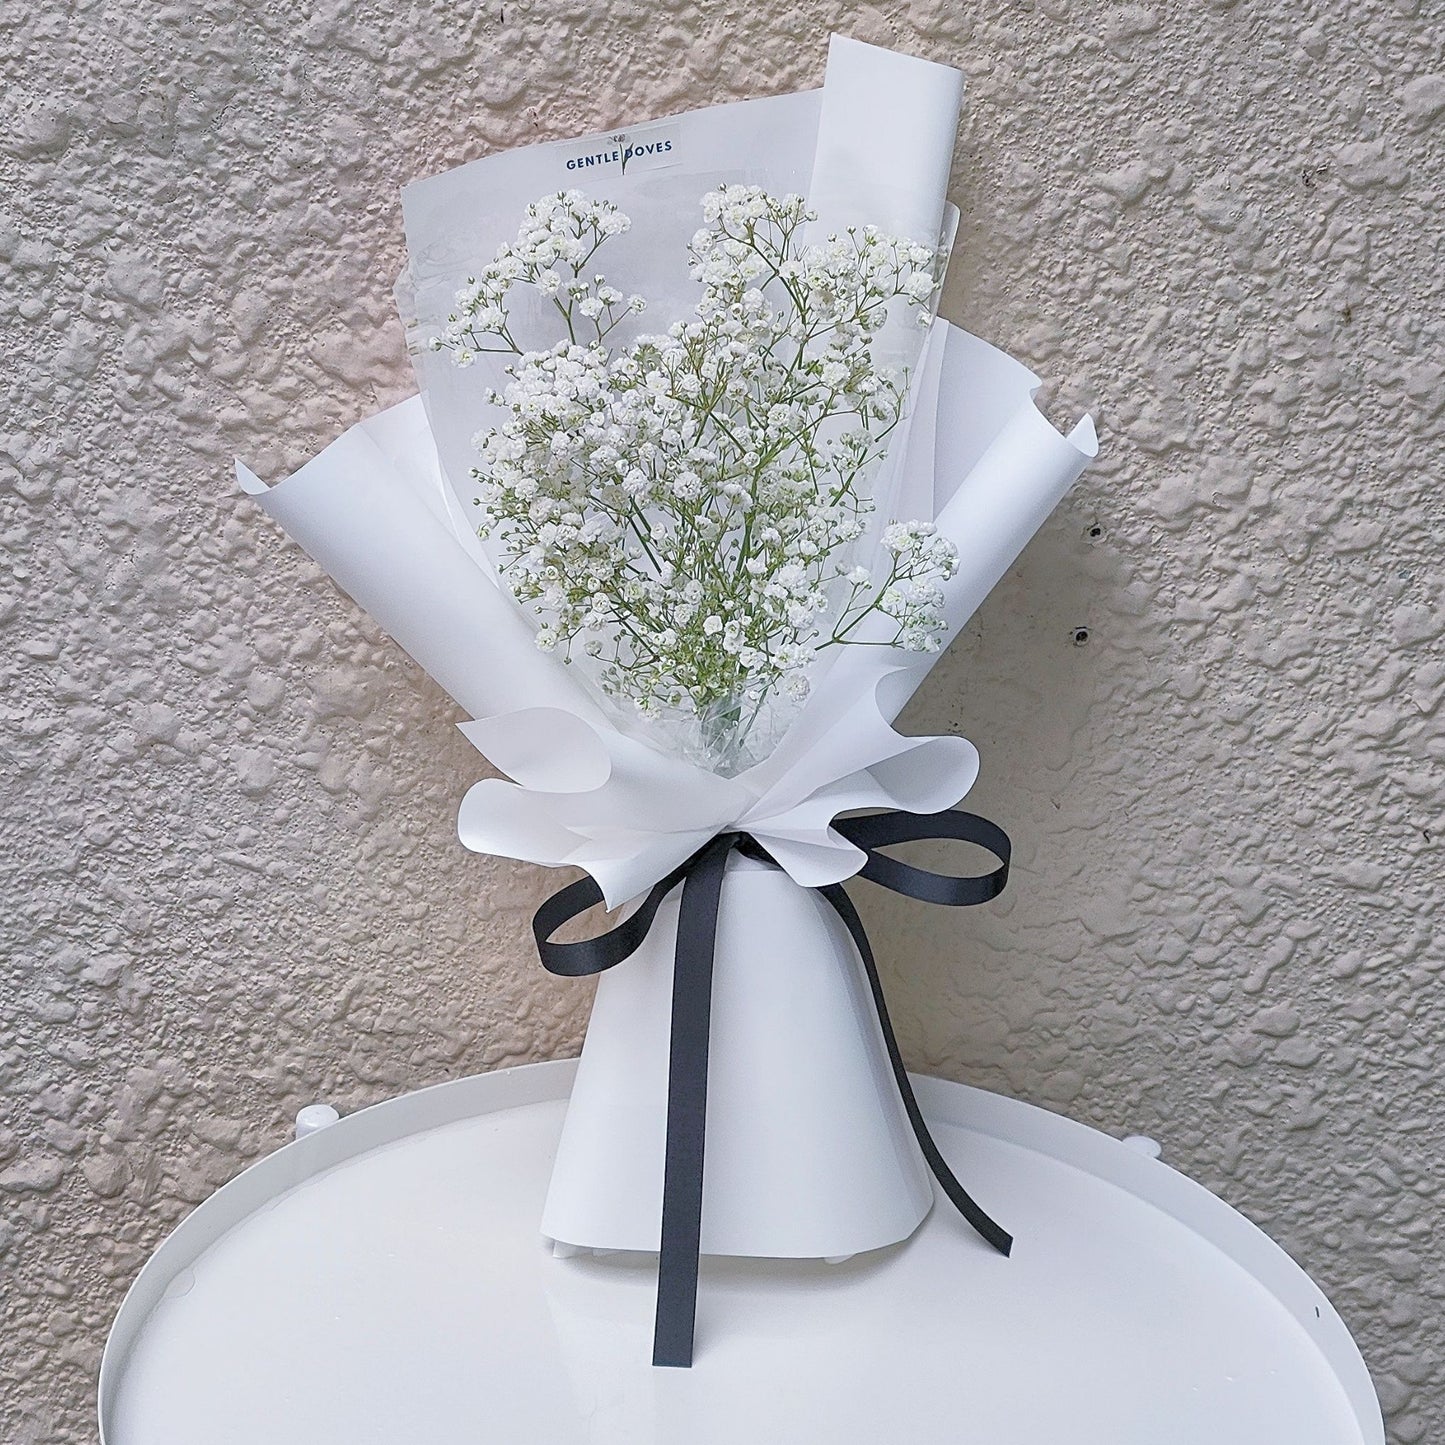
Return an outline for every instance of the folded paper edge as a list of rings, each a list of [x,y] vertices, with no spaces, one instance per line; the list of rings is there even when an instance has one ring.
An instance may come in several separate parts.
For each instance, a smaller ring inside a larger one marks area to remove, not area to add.
[[[567,708],[550,709],[574,720],[596,739],[601,755],[579,773],[566,773],[548,789],[535,774],[527,784],[492,779],[477,784],[465,795],[458,817],[458,833],[468,848],[555,866],[574,864],[587,868],[606,890],[610,907],[657,881],[646,876],[656,866],[658,878],[690,852],[703,835],[688,829],[652,833],[650,843],[634,835],[628,858],[602,857],[608,846],[597,833],[596,823],[567,825],[543,800],[562,805],[569,798],[604,790],[612,774],[611,755],[598,725],[617,732],[605,720],[581,716]],[[874,678],[868,702],[862,705],[863,719],[852,709],[852,726],[857,727],[871,713],[888,734],[885,746],[869,761],[850,760],[854,765],[846,775],[817,780],[802,796],[781,799],[778,813],[768,814],[766,790],[755,798],[758,806],[743,811],[735,821],[751,818],[760,836],[767,837],[774,822],[774,836],[784,856],[779,861],[804,885],[840,881],[858,870],[863,856],[828,826],[803,819],[821,803],[828,807],[828,793],[844,793],[856,801],[839,801],[828,821],[855,807],[897,805],[885,778],[889,763],[898,758],[951,744],[971,766],[958,769],[946,790],[951,794],[931,811],[955,805],[967,792],[977,775],[977,752],[966,739],[952,735],[909,737],[892,728],[892,718],[921,683],[939,654],[932,654],[926,666],[895,667]],[[1022,397],[968,473],[972,476],[1004,436],[1017,428],[1053,454],[1060,499],[1099,450],[1092,416],[1085,414],[1066,437],[1057,430],[1035,405],[1040,380],[1001,349],[945,321],[942,325],[1016,368],[1019,383],[1028,377],[1027,400]],[[376,452],[377,464],[395,469],[396,462],[370,433],[375,417],[351,426],[326,449],[291,476],[270,486],[238,458],[234,460],[238,490],[257,499],[269,515],[277,516],[278,493],[327,455],[342,443]],[[465,736],[480,748],[490,726],[509,714],[492,714],[460,725]],[[527,827],[519,831],[515,807],[525,796],[535,800],[528,810],[534,814]],[[493,763],[509,772],[508,763],[524,773],[532,771],[522,755]],[[823,729],[825,735],[850,721],[843,715]],[[411,397],[399,407],[422,408],[421,397]],[[786,819],[792,813],[803,826],[790,828]],[[549,709],[517,709],[511,716]],[[952,635],[968,620],[964,616],[950,631]],[[875,744],[884,743],[869,726]],[[423,409],[419,425],[428,426]],[[889,679],[896,673],[901,677],[890,686]],[[618,842],[628,830],[618,829]],[[325,475],[325,467],[312,474]]]

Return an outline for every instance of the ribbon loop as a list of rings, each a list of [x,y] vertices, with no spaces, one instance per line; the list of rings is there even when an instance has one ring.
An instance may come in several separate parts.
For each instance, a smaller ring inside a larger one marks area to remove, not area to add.
[[[915,899],[947,906],[972,906],[990,901],[1002,892],[1008,880],[1012,844],[1002,828],[981,816],[952,811],[931,815],[916,815],[895,811],[837,820],[834,829],[869,855],[859,874],[868,880]],[[1000,860],[998,867],[983,875],[963,877],[929,872],[875,851],[899,843],[937,839],[971,843],[988,850]]]
[[[603,891],[590,876],[560,889],[540,906],[533,918],[533,929],[541,962],[548,972],[565,977],[589,977],[610,969],[632,955],[648,935],[657,912],[666,895],[687,876],[696,861],[691,859],[654,885],[634,913],[606,933],[588,939],[567,943],[553,941],[552,935],[568,923],[604,901]]]
[[[772,862],[765,848],[747,834],[725,831],[652,887],[634,913],[602,935],[572,943],[553,942],[553,933],[603,900],[602,891],[590,877],[569,885],[543,903],[532,920],[541,963],[552,973],[569,977],[591,976],[616,966],[634,953],[648,934],[662,901],[680,882],[683,886],[676,940],[672,1002],[662,1224],[653,1365],[687,1367],[692,1363],[700,1250],[712,988],[717,922],[724,875],[731,852]],[[977,815],[954,811],[925,815],[889,811],[834,821],[835,830],[866,853],[860,876],[902,895],[947,906],[972,906],[998,897],[1007,882],[1012,848],[1005,831]],[[874,955],[857,910],[841,884],[817,889],[846,926],[862,960],[900,1099],[928,1166],[956,1210],[998,1253],[1009,1255],[1013,1239],[970,1196],[948,1166],[931,1135],[914,1094],[891,1023]],[[977,877],[940,874],[905,864],[877,850],[925,838],[970,842],[993,852],[1000,866]]]

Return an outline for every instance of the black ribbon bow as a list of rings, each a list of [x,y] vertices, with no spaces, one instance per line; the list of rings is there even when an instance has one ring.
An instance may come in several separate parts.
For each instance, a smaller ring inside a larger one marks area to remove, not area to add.
[[[551,941],[558,929],[604,900],[600,887],[589,877],[562,888],[539,908],[532,922],[542,965],[554,974],[573,978],[598,974],[629,958],[647,935],[662,901],[680,882],[683,886],[676,942],[671,1024],[663,1202],[653,1365],[687,1367],[692,1363],[701,1233],[708,1065],[715,938],[722,881],[731,851],[774,863],[764,848],[744,832],[721,833],[653,887],[637,910],[619,925],[598,937],[568,944]],[[1011,845],[1006,832],[981,816],[955,811],[926,815],[890,811],[835,821],[832,828],[866,853],[861,877],[917,900],[951,906],[977,905],[998,897],[1007,882]],[[1013,1240],[967,1193],[937,1149],[913,1093],[891,1023],[874,957],[859,915],[840,883],[817,888],[848,929],[862,959],[901,1101],[929,1168],[958,1212],[991,1246],[1007,1257]],[[978,844],[999,858],[999,866],[984,875],[966,877],[937,874],[908,865],[877,851],[888,846],[925,839],[945,839]]]

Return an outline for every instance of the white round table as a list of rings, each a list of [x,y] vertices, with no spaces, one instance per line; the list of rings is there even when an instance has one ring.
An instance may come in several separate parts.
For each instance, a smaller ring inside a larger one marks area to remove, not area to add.
[[[464,1079],[389,1101],[319,1129],[258,1163],[197,1209],[154,1254],[121,1307],[101,1365],[102,1445],[869,1445],[962,1441],[1002,1445],[1383,1445],[1380,1411],[1360,1354],[1328,1300],[1274,1243],[1213,1195],[1142,1151],[1045,1111],[956,1084],[918,1078],[919,1097],[945,1156],[1018,1239],[1012,1259],[996,1256],[941,1201],[908,1243],[844,1262],[704,1259],[694,1368],[668,1371],[649,1365],[656,1259],[638,1256],[554,1258],[536,1227],[574,1066],[569,1060]]]

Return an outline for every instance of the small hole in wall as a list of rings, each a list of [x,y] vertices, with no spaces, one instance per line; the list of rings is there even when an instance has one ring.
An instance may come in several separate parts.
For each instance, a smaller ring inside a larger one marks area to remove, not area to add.
[[[1077,627],[1072,630],[1071,636],[1073,643],[1077,646],[1084,646],[1089,640],[1090,634],[1088,628],[1084,627]]]
[[[1092,539],[1097,539],[1103,535],[1103,529],[1101,525],[1095,524],[1088,528],[1086,535]]]

